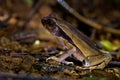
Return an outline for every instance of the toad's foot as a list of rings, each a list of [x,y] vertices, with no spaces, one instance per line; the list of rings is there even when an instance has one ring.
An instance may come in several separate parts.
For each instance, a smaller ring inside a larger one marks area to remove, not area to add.
[[[65,64],[68,65],[73,65],[75,63],[63,60],[62,62],[60,60],[60,59],[54,56],[53,56],[48,58],[47,57],[46,62],[53,61],[55,61],[60,62]]]

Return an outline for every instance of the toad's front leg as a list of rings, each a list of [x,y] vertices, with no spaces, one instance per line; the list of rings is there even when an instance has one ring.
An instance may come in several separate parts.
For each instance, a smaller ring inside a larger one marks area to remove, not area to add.
[[[62,63],[69,64],[74,64],[71,62],[69,62],[65,60],[65,59],[69,57],[74,53],[76,52],[76,48],[74,47],[72,48],[66,52],[62,54],[60,54],[62,55],[58,57],[54,56],[47,58],[47,61],[51,60],[51,59]]]
[[[58,57],[53,56],[46,59],[48,60],[45,61],[54,60],[62,63],[69,64],[74,64],[71,62],[69,62],[65,60],[67,58],[71,56],[72,54],[77,52],[76,47],[69,43],[68,41],[61,37],[55,37],[57,42],[58,42],[58,44],[64,47],[67,51],[62,54]],[[82,59],[82,56],[81,57]]]

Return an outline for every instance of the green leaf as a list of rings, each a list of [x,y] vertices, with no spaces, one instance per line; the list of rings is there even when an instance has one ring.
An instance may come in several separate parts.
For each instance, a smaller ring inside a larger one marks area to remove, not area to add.
[[[104,49],[110,51],[114,51],[118,49],[118,46],[116,46],[113,44],[108,40],[104,40],[100,41],[100,43],[103,47]]]
[[[23,1],[29,5],[32,5],[33,4],[33,0],[25,0]]]

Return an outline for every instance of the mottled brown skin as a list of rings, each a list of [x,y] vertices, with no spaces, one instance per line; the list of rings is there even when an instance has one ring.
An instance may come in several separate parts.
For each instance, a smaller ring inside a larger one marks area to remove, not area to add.
[[[83,62],[84,67],[88,69],[89,68],[102,69],[108,64],[111,59],[111,55],[108,53],[104,53],[102,52],[98,49],[97,48],[89,39],[87,36],[86,36],[72,25],[67,22],[63,21],[64,20],[59,19],[52,15],[48,16],[47,16],[42,19],[42,22],[45,28],[59,40],[60,40],[61,43],[63,43],[63,46],[69,46],[69,48],[70,50],[66,53],[60,57],[55,60],[57,60],[61,62],[64,62],[66,58],[73,54],[74,57],[79,60]],[[65,45],[64,40],[67,40],[69,43],[69,45]],[[82,55],[81,53],[82,51]]]

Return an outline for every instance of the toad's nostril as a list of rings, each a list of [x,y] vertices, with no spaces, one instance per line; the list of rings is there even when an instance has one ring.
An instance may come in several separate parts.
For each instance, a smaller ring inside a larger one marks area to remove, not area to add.
[[[47,18],[43,17],[41,20],[42,24],[46,24],[47,20]]]

